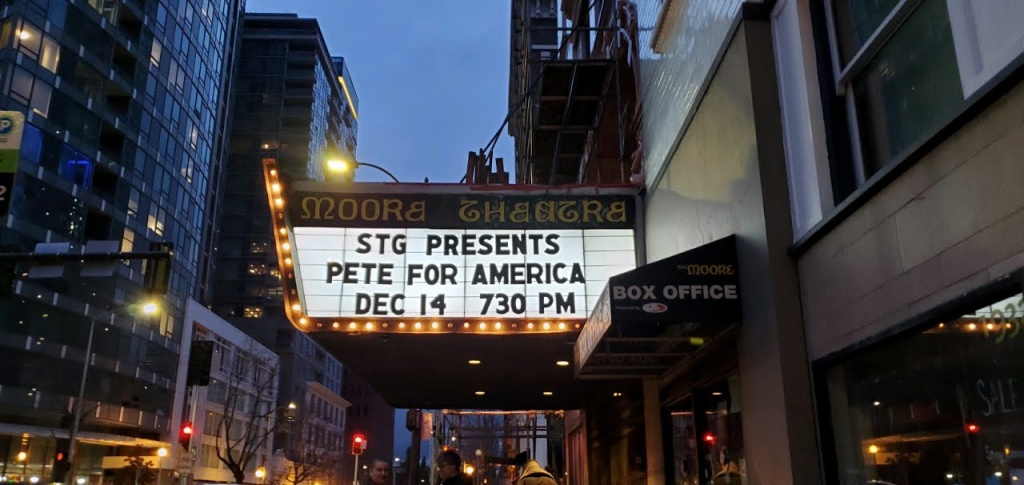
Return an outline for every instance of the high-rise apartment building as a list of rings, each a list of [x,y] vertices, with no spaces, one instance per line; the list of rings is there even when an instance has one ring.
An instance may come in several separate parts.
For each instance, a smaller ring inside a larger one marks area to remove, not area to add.
[[[122,251],[146,251],[150,242],[166,242],[175,245],[168,290],[157,317],[125,320],[139,298],[143,261],[126,262],[108,279],[76,279],[73,268],[65,278],[18,280],[9,296],[0,297],[0,463],[9,480],[50,480],[56,439],[67,439],[84,364],[91,318],[97,319],[87,376],[75,469],[79,478],[100,479],[106,457],[122,455],[136,448],[157,448],[167,441],[177,359],[186,300],[202,296],[209,244],[203,237],[213,218],[209,202],[219,180],[231,64],[242,1],[152,0],[69,2],[55,0],[0,2],[0,109],[21,111],[27,119],[9,215],[0,220],[0,243],[9,251],[28,252],[39,242],[69,242],[74,249],[91,240],[118,240]],[[117,307],[119,317],[111,319],[106,310]]]
[[[352,402],[348,417],[363,421],[373,413],[375,428],[388,429],[385,456],[390,454],[393,409],[365,385],[354,398],[346,381],[355,377],[343,377],[341,363],[306,335],[295,330],[286,318],[262,165],[263,158],[275,158],[284,175],[294,180],[323,180],[332,176],[323,165],[330,156],[355,161],[358,100],[351,74],[343,58],[330,56],[316,20],[289,14],[248,14],[244,16],[236,97],[227,176],[231,183],[225,185],[216,274],[215,311],[278,353],[282,362],[281,404],[312,402],[331,409],[343,405],[310,391],[321,387]]]
[[[218,240],[214,311],[226,318],[258,319],[270,326],[286,325],[279,281],[280,275],[274,246],[262,164],[263,158],[275,158],[281,171],[294,180],[324,180],[324,157],[336,150],[352,160],[356,142],[355,113],[347,99],[315,19],[305,19],[289,14],[247,14],[243,20],[239,64],[227,176],[230,181],[223,189],[224,202]]]

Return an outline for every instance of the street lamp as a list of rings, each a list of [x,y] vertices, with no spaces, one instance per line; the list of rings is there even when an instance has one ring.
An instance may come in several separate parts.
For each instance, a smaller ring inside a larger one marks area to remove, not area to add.
[[[265,468],[261,466],[256,469],[255,473],[255,477],[259,479],[261,484],[262,484],[266,474]]]
[[[157,450],[158,460],[157,475],[157,485],[160,485],[162,482],[162,459],[168,455],[168,449],[162,447]],[[147,304],[144,308],[149,306],[151,304]]]
[[[387,175],[396,183],[401,183],[399,179],[396,176],[386,169],[378,165],[369,163],[354,161],[348,161],[343,159],[333,158],[326,161],[326,167],[333,172],[344,173],[354,170],[359,167],[363,166],[372,168],[382,172]]]
[[[72,427],[69,434],[68,466],[70,474],[73,478],[75,471],[75,460],[77,448],[76,442],[84,409],[83,403],[88,373],[91,362],[92,351],[95,329],[97,319],[95,315],[90,317],[90,322],[80,383],[74,409]],[[141,305],[142,312],[150,316],[160,311],[157,303],[150,301]],[[129,303],[115,308],[107,312],[107,317],[111,318],[117,314],[138,305],[137,303]]]

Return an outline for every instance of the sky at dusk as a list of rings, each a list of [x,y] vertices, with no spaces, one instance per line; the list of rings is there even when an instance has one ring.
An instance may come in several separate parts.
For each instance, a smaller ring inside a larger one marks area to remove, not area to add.
[[[359,125],[357,155],[360,161],[380,165],[391,171],[403,182],[422,182],[426,176],[433,182],[458,182],[465,173],[467,153],[484,147],[501,125],[508,110],[508,94],[510,7],[509,0],[445,0],[434,2],[419,0],[290,0],[286,2],[265,0],[247,0],[247,11],[293,13],[318,19],[331,55],[346,57],[359,98]],[[512,168],[513,151],[511,139],[505,129],[494,155],[506,159],[506,171]],[[357,173],[358,181],[384,181],[390,179],[375,170],[363,167]]]
[[[465,173],[467,153],[484,147],[496,133],[508,111],[508,99],[510,4],[508,0],[442,0],[434,3],[421,0],[290,0],[286,2],[266,0],[247,0],[246,11],[291,13],[318,19],[331,56],[345,56],[359,98],[357,159],[385,167],[404,182],[421,182],[428,176],[431,182],[458,182]],[[396,413],[395,453],[403,458],[411,435],[404,428],[404,409]],[[505,158],[510,173],[513,165],[512,141],[504,128],[494,156]],[[358,170],[357,181],[389,181],[388,176],[366,167]]]

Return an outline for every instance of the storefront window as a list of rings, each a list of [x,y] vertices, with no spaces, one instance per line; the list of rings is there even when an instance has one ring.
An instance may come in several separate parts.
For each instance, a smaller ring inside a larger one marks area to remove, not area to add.
[[[741,410],[738,376],[733,375],[698,390],[679,403],[669,408],[669,416],[671,425],[672,469],[672,484],[677,485],[747,485],[742,433]]]
[[[1024,298],[1018,295],[957,318],[941,322],[920,333],[866,352],[830,369],[827,374],[839,479],[842,484],[888,483],[898,485],[923,484],[1009,484],[1024,481],[1024,358],[1024,335],[1020,335],[1024,306]]]

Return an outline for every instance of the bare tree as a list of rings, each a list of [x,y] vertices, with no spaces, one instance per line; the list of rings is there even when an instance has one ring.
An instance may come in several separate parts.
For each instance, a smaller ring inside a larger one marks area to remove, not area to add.
[[[269,439],[274,433],[277,413],[276,398],[278,382],[277,358],[250,339],[247,339],[248,346],[231,348],[218,346],[220,355],[215,354],[214,363],[220,366],[221,373],[226,378],[217,385],[223,384],[223,413],[216,424],[216,456],[231,472],[236,483],[244,483],[245,472],[254,459],[265,449]]]
[[[330,443],[331,438],[317,417],[305,407],[301,409],[288,409],[284,412],[280,428],[285,441],[285,456],[289,461],[288,473],[284,478],[284,482],[296,485],[313,480],[324,481],[339,474],[342,456],[336,443]]]

